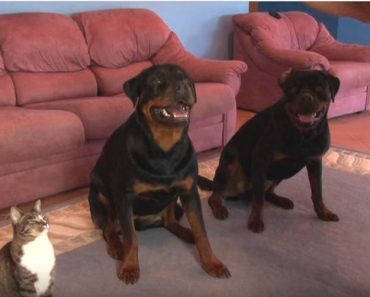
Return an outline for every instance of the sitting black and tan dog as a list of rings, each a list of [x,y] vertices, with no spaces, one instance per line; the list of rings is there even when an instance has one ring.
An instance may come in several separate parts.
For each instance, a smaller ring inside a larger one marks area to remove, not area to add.
[[[121,261],[118,271],[118,276],[124,283],[131,284],[137,282],[139,277],[138,246],[135,225],[145,228],[161,225],[180,238],[188,242],[195,242],[200,255],[201,264],[205,271],[212,276],[222,278],[230,277],[229,271],[213,253],[207,237],[201,211],[200,199],[197,187],[198,166],[194,149],[187,133],[191,109],[196,101],[195,85],[181,67],[173,65],[159,65],[150,67],[124,84],[124,90],[136,106],[135,111],[125,123],[115,131],[107,142],[97,163],[92,172],[89,199],[91,215],[94,223],[102,230],[107,246],[107,250],[110,256]],[[182,226],[178,221],[178,196],[192,229]],[[123,238],[122,242],[116,227],[118,220]]]
[[[263,212],[264,199],[285,209],[291,209],[295,206],[290,199],[279,196],[273,191],[282,180],[292,177],[304,167],[307,168],[312,195],[314,209],[320,219],[326,221],[339,221],[338,217],[325,206],[322,195],[322,157],[329,147],[330,139],[327,118],[328,109],[338,90],[340,82],[337,78],[325,72],[316,70],[306,71],[293,70],[280,79],[280,84],[284,94],[283,98],[274,105],[258,114],[242,126],[225,147],[222,152],[219,165],[216,171],[212,188],[213,192],[208,201],[214,215],[217,219],[225,219],[228,215],[228,211],[223,204],[223,198],[252,194],[251,212],[248,222],[248,228],[255,233],[264,231]],[[204,183],[203,178],[199,181]]]

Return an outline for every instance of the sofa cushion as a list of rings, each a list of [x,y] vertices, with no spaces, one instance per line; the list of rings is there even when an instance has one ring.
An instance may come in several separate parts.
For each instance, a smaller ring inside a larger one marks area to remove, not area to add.
[[[31,159],[40,158],[73,150],[83,145],[85,141],[83,127],[81,122],[77,116],[72,113],[63,111],[39,110],[35,110],[16,107],[0,107],[0,134],[2,138],[0,148],[0,164],[26,161]]]
[[[125,67],[119,68],[109,68],[98,66],[93,66],[92,69],[95,74],[98,86],[98,91],[99,95],[105,96],[109,96],[116,95],[122,93],[123,87],[124,82],[140,73],[143,70],[153,65],[148,61],[143,61],[145,62],[134,63]]]
[[[52,72],[59,71],[74,71],[84,69],[89,65],[90,61],[86,44],[82,33],[79,29],[77,24],[68,16],[52,13],[19,13],[19,14],[0,15],[0,46],[3,56],[6,69],[10,71]]]
[[[46,109],[70,111],[79,117],[83,124],[85,131],[85,135],[87,139],[107,139],[115,129],[119,127],[122,123],[128,119],[133,110],[132,102],[125,96],[121,96],[119,97],[97,97],[79,98],[71,100],[62,100],[50,102],[30,104],[26,106],[27,108],[38,109]]]
[[[16,105],[15,104],[16,100],[14,88],[12,81],[4,67],[4,63],[2,55],[0,53],[0,106]]]
[[[95,77],[91,70],[87,69],[82,71],[68,72],[45,73],[19,72],[14,72],[11,74],[17,94],[17,105],[23,105],[33,103],[58,100],[72,98],[95,96],[97,95],[97,85]]]
[[[148,60],[164,45],[168,38],[171,31],[158,15],[151,11],[146,9],[118,9],[110,10],[75,14],[73,17],[79,24],[83,31],[89,48],[90,57],[95,64],[100,66],[112,68],[118,68],[126,66],[132,63]]]
[[[331,65],[329,71],[331,73],[336,76],[340,79],[340,86],[339,93],[346,93],[350,89],[357,89],[363,87],[368,87],[370,80],[370,63],[361,62],[341,61],[330,61]]]
[[[8,74],[2,75],[0,73],[0,106],[9,106],[13,105],[13,107],[16,103],[16,96],[14,86],[11,78]]]

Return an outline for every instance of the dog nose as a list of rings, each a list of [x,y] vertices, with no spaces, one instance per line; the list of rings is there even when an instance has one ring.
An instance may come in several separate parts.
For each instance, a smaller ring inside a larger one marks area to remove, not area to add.
[[[313,100],[314,99],[312,95],[307,93],[308,94],[304,94],[300,97],[300,101],[303,103],[311,103]]]

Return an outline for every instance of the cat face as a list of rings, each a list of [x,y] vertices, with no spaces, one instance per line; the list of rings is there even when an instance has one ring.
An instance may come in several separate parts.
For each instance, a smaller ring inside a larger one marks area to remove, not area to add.
[[[12,207],[10,211],[10,216],[15,234],[30,239],[38,237],[42,232],[47,233],[49,228],[48,222],[46,217],[41,213],[41,204],[40,200],[36,201],[36,202],[32,211],[24,214],[21,210],[16,207]]]

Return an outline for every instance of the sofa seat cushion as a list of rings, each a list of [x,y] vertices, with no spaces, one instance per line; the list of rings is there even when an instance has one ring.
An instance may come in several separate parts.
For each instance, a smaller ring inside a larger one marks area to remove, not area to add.
[[[370,63],[359,62],[341,61],[330,61],[331,66],[329,71],[340,79],[340,85],[339,94],[346,93],[348,89],[357,89],[361,88],[366,87],[370,84]]]
[[[15,162],[20,162],[66,152],[73,150],[81,146],[85,143],[84,130],[80,119],[72,113],[64,111],[48,110],[49,111],[28,109],[16,107],[0,107],[0,133],[2,137],[0,148],[0,165]]]
[[[235,98],[232,89],[228,85],[219,83],[195,83],[196,88],[197,102],[194,107],[191,116],[191,120],[194,125],[198,126],[204,123],[213,124],[218,118],[220,123],[224,114],[229,111],[236,108]]]
[[[133,110],[132,102],[125,96],[121,96],[119,97],[91,97],[71,99],[48,102],[27,105],[26,107],[34,109],[65,110],[73,113],[79,117],[83,124],[85,131],[85,137],[88,139],[107,139],[115,129],[128,119]]]

